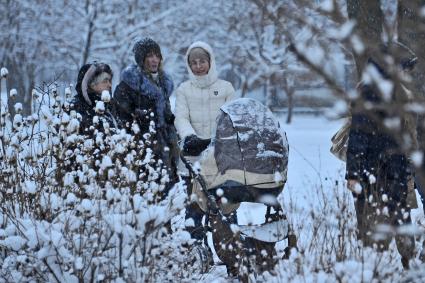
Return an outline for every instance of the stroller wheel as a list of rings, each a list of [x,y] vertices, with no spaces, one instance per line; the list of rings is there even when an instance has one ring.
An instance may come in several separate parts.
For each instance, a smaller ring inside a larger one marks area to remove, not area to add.
[[[207,247],[205,247],[201,244],[195,244],[189,249],[187,261],[187,266],[191,268],[191,270],[199,270],[201,274],[207,273],[214,263],[211,250]]]

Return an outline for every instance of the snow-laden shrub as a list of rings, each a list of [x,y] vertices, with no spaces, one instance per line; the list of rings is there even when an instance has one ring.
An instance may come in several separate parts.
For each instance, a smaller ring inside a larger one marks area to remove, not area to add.
[[[176,184],[165,198],[162,193],[166,185],[166,171],[162,163],[148,146],[154,143],[155,134],[152,126],[150,133],[129,133],[107,127],[100,112],[87,136],[78,134],[80,114],[69,110],[69,102],[62,102],[56,90],[48,90],[39,96],[41,101],[36,112],[27,117],[11,118],[2,112],[0,145],[0,282],[85,282],[102,281],[129,282],[162,281],[188,276],[181,267],[186,264],[182,245],[187,245],[190,237],[188,233],[178,229],[171,233],[170,221],[183,210],[186,199],[185,187],[180,183]]]
[[[288,260],[280,260],[274,275],[263,275],[265,282],[394,282],[422,282],[423,273],[417,272],[425,266],[415,257],[410,262],[411,272],[402,268],[401,259],[394,240],[387,251],[380,251],[374,248],[362,246],[361,241],[357,241],[357,226],[353,195],[345,186],[343,175],[340,171],[340,178],[336,179],[327,178],[318,185],[312,184],[308,186],[309,194],[312,194],[311,202],[302,205],[292,200],[284,200],[287,216],[298,237],[297,250],[293,252]],[[412,230],[411,234],[418,235],[418,231]],[[413,226],[407,226],[403,228],[413,230]]]

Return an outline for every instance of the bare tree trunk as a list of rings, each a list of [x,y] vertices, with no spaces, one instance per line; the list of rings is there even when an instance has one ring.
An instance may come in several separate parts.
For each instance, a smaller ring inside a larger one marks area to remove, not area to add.
[[[280,84],[279,80],[279,76],[277,73],[273,73],[270,77],[269,82],[269,88],[268,93],[269,97],[268,98],[268,102],[267,102],[269,107],[272,111],[275,109],[272,109],[278,107],[278,87]]]
[[[23,115],[27,115],[31,114],[32,98],[32,90],[33,90],[35,86],[36,72],[36,68],[37,67],[32,64],[28,66],[27,67],[27,83],[25,87],[24,93],[21,93],[20,98],[22,100],[18,100],[23,103]]]
[[[24,65],[19,63],[12,59],[8,59],[5,66],[9,69],[9,75],[7,78],[7,84],[9,89],[16,89],[18,95],[13,99],[9,99],[8,102],[9,111],[13,118],[14,112],[14,104],[18,102],[22,103],[23,107],[23,114],[25,115],[30,114],[31,110],[31,92],[34,87],[35,83],[36,67],[30,64]],[[23,58],[21,62],[27,62]]]
[[[91,3],[90,0],[86,0],[86,12],[90,17],[88,26],[86,39],[85,46],[84,45],[82,60],[81,65],[82,65],[86,64],[90,54],[91,45],[92,43],[92,39],[94,32],[95,29],[94,22],[97,16],[97,11],[95,10],[93,15],[89,15],[89,6],[91,5],[95,5]],[[92,7],[92,9],[96,9],[96,7]]]
[[[242,84],[241,97],[245,97],[246,93],[247,95],[248,88],[248,84],[247,80],[244,80],[244,82]]]
[[[269,97],[268,102],[270,110],[275,111],[278,106],[278,101],[277,97],[278,97],[277,91],[277,87],[275,85],[271,85],[270,87],[269,85]]]
[[[7,93],[8,97],[11,89],[16,89],[17,93],[17,97],[14,99],[8,99],[8,108],[13,118],[14,112],[14,104],[17,101],[23,101],[25,94],[26,90],[25,83],[25,77],[28,76],[26,67],[25,69],[20,68],[21,64],[12,59],[8,59],[6,65],[9,71],[9,75],[7,78],[7,84],[9,93]],[[23,59],[22,62],[26,62]],[[26,106],[23,104],[25,109]]]
[[[265,104],[268,108],[270,106],[269,103],[270,102],[269,99],[269,79],[267,78],[266,77],[263,85],[263,95],[265,99]]]
[[[90,21],[87,34],[87,38],[85,44],[84,51],[83,49],[82,65],[86,64],[90,53],[91,43],[93,32],[93,28],[94,24],[93,21]]]
[[[380,6],[380,1],[374,0],[347,0],[347,10],[349,18],[357,22],[356,29],[361,39],[367,39],[367,42],[363,42],[366,48],[366,49],[375,48],[379,46],[383,29],[384,16]],[[359,55],[354,52],[354,55],[357,68],[357,74],[360,79],[361,74],[366,63],[368,52]]]
[[[286,123],[289,124],[292,122],[293,111],[294,105],[293,98],[294,94],[294,90],[293,88],[289,88],[287,89],[288,105],[288,113]]]
[[[282,78],[281,85],[284,90],[286,94],[288,103],[287,108],[288,106],[288,112],[287,116],[286,123],[289,124],[292,122],[292,118],[293,114],[294,103],[293,99],[295,91],[295,88],[292,81],[285,75]]]
[[[418,58],[417,66],[415,68],[411,73],[412,79],[411,88],[416,97],[416,101],[424,101],[425,97],[425,87],[424,83],[425,79],[425,50],[423,46],[425,45],[425,19],[418,14],[425,3],[425,0],[410,0],[408,1],[398,1],[398,12],[397,16],[398,24],[398,31],[399,41],[407,45],[415,53]],[[425,148],[425,128],[423,124],[425,117],[424,115],[417,115],[417,135],[418,147],[423,151]],[[416,173],[416,180],[419,184],[421,189],[425,192],[425,165],[422,160],[422,165]]]
[[[398,31],[399,41],[409,46],[419,59],[416,67],[412,74],[414,80],[413,84],[415,91],[419,91],[423,95],[425,95],[425,87],[424,83],[425,79],[425,47],[424,49],[425,41],[425,19],[420,17],[418,14],[425,3],[425,0],[411,0],[407,1],[399,1],[398,6]]]

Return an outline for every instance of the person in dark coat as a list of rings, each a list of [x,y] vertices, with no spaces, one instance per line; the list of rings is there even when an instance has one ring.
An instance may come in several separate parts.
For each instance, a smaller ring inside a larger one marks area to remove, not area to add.
[[[113,113],[114,103],[110,96],[103,99],[103,102],[101,96],[104,91],[111,93],[112,81],[113,74],[109,65],[102,63],[89,63],[81,67],[78,74],[76,89],[77,94],[71,103],[71,110],[74,110],[81,115],[80,127],[79,134],[90,134],[92,131],[91,127],[94,126],[93,119],[96,115],[101,118],[101,120],[97,127],[104,127],[103,123],[108,123],[108,127],[117,128],[118,126]]]
[[[364,246],[372,246],[376,243],[379,250],[387,250],[392,237],[389,235],[384,235],[378,239],[375,232],[379,224],[386,224],[392,227],[398,227],[403,224],[411,224],[410,210],[407,204],[408,182],[412,175],[409,162],[402,150],[401,145],[390,131],[382,126],[384,120],[392,117],[385,111],[363,107],[368,104],[377,106],[381,101],[382,97],[379,92],[376,83],[371,82],[359,83],[359,90],[361,99],[352,105],[352,122],[349,134],[347,153],[346,177],[349,189],[354,193],[358,232],[358,238],[363,242]],[[398,250],[401,255],[403,267],[408,268],[409,260],[413,257],[414,249],[414,237],[399,234],[395,236]],[[369,59],[367,66],[376,70],[384,79],[388,79],[386,72],[374,59]],[[402,124],[406,132],[414,132],[414,126],[407,121]]]
[[[135,43],[133,50],[135,57],[136,64],[132,64],[123,70],[121,76],[121,81],[115,90],[114,97],[117,103],[117,115],[124,127],[131,131],[133,122],[136,121],[142,133],[148,132],[152,120],[155,124],[155,132],[157,142],[153,148],[155,155],[162,160],[167,168],[169,179],[169,185],[166,191],[170,189],[174,183],[178,181],[177,168],[179,153],[177,142],[177,134],[174,125],[174,116],[171,110],[169,98],[172,92],[174,87],[172,79],[161,69],[162,57],[160,46],[150,38],[146,38]]]
[[[111,96],[112,79],[113,73],[109,65],[102,63],[93,62],[82,66],[78,74],[76,88],[76,95],[69,104],[69,108],[65,105],[65,110],[71,114],[75,113],[79,121],[79,126],[76,130],[79,136],[75,141],[67,144],[67,148],[71,154],[65,155],[66,161],[57,163],[65,166],[56,171],[58,180],[63,180],[65,174],[78,171],[82,172],[83,164],[91,168],[96,168],[95,159],[102,159],[102,152],[97,146],[91,147],[85,147],[82,141],[93,140],[100,138],[106,139],[106,134],[114,134],[119,127],[114,116],[114,102]],[[75,177],[79,174],[74,175],[77,186],[73,192],[80,198],[85,198],[89,197],[85,188],[88,178],[82,177]],[[77,161],[79,156],[83,156],[87,157],[84,163]],[[103,184],[99,179],[97,184]]]

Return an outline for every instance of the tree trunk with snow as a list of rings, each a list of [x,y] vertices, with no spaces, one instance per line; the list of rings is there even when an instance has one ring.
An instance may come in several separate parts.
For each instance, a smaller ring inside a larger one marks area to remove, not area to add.
[[[408,1],[399,1],[398,8],[398,33],[399,41],[407,45],[415,53],[418,58],[417,65],[413,71],[412,75],[414,82],[415,91],[419,91],[423,95],[425,95],[425,87],[424,83],[425,77],[425,49],[423,48],[425,41],[425,19],[419,15],[421,8],[425,3],[423,0],[410,0]]]
[[[292,81],[285,77],[284,80],[283,87],[285,91],[287,96],[288,106],[288,112],[287,116],[286,123],[289,124],[292,122],[293,111],[294,105],[294,98],[295,88]]]
[[[356,29],[366,48],[371,46],[377,47],[381,41],[381,37],[383,29],[384,18],[379,1],[355,0],[347,0],[347,9],[348,15],[351,20],[355,20],[357,24]],[[368,54],[358,55],[354,53],[358,76],[360,78],[367,59]],[[365,38],[368,41],[364,41]]]
[[[398,22],[398,33],[399,41],[411,48],[418,58],[417,64],[414,69],[410,73],[412,80],[410,87],[413,91],[416,102],[422,104],[425,97],[425,87],[424,83],[425,79],[425,50],[423,46],[425,42],[425,19],[419,14],[423,8],[425,1],[421,0],[410,0],[408,1],[399,1],[397,18]],[[419,149],[423,154],[425,147],[425,128],[423,123],[425,116],[422,114],[417,117],[417,137]],[[419,174],[416,175],[417,181],[420,185],[421,188],[425,189],[425,165],[423,161]]]

